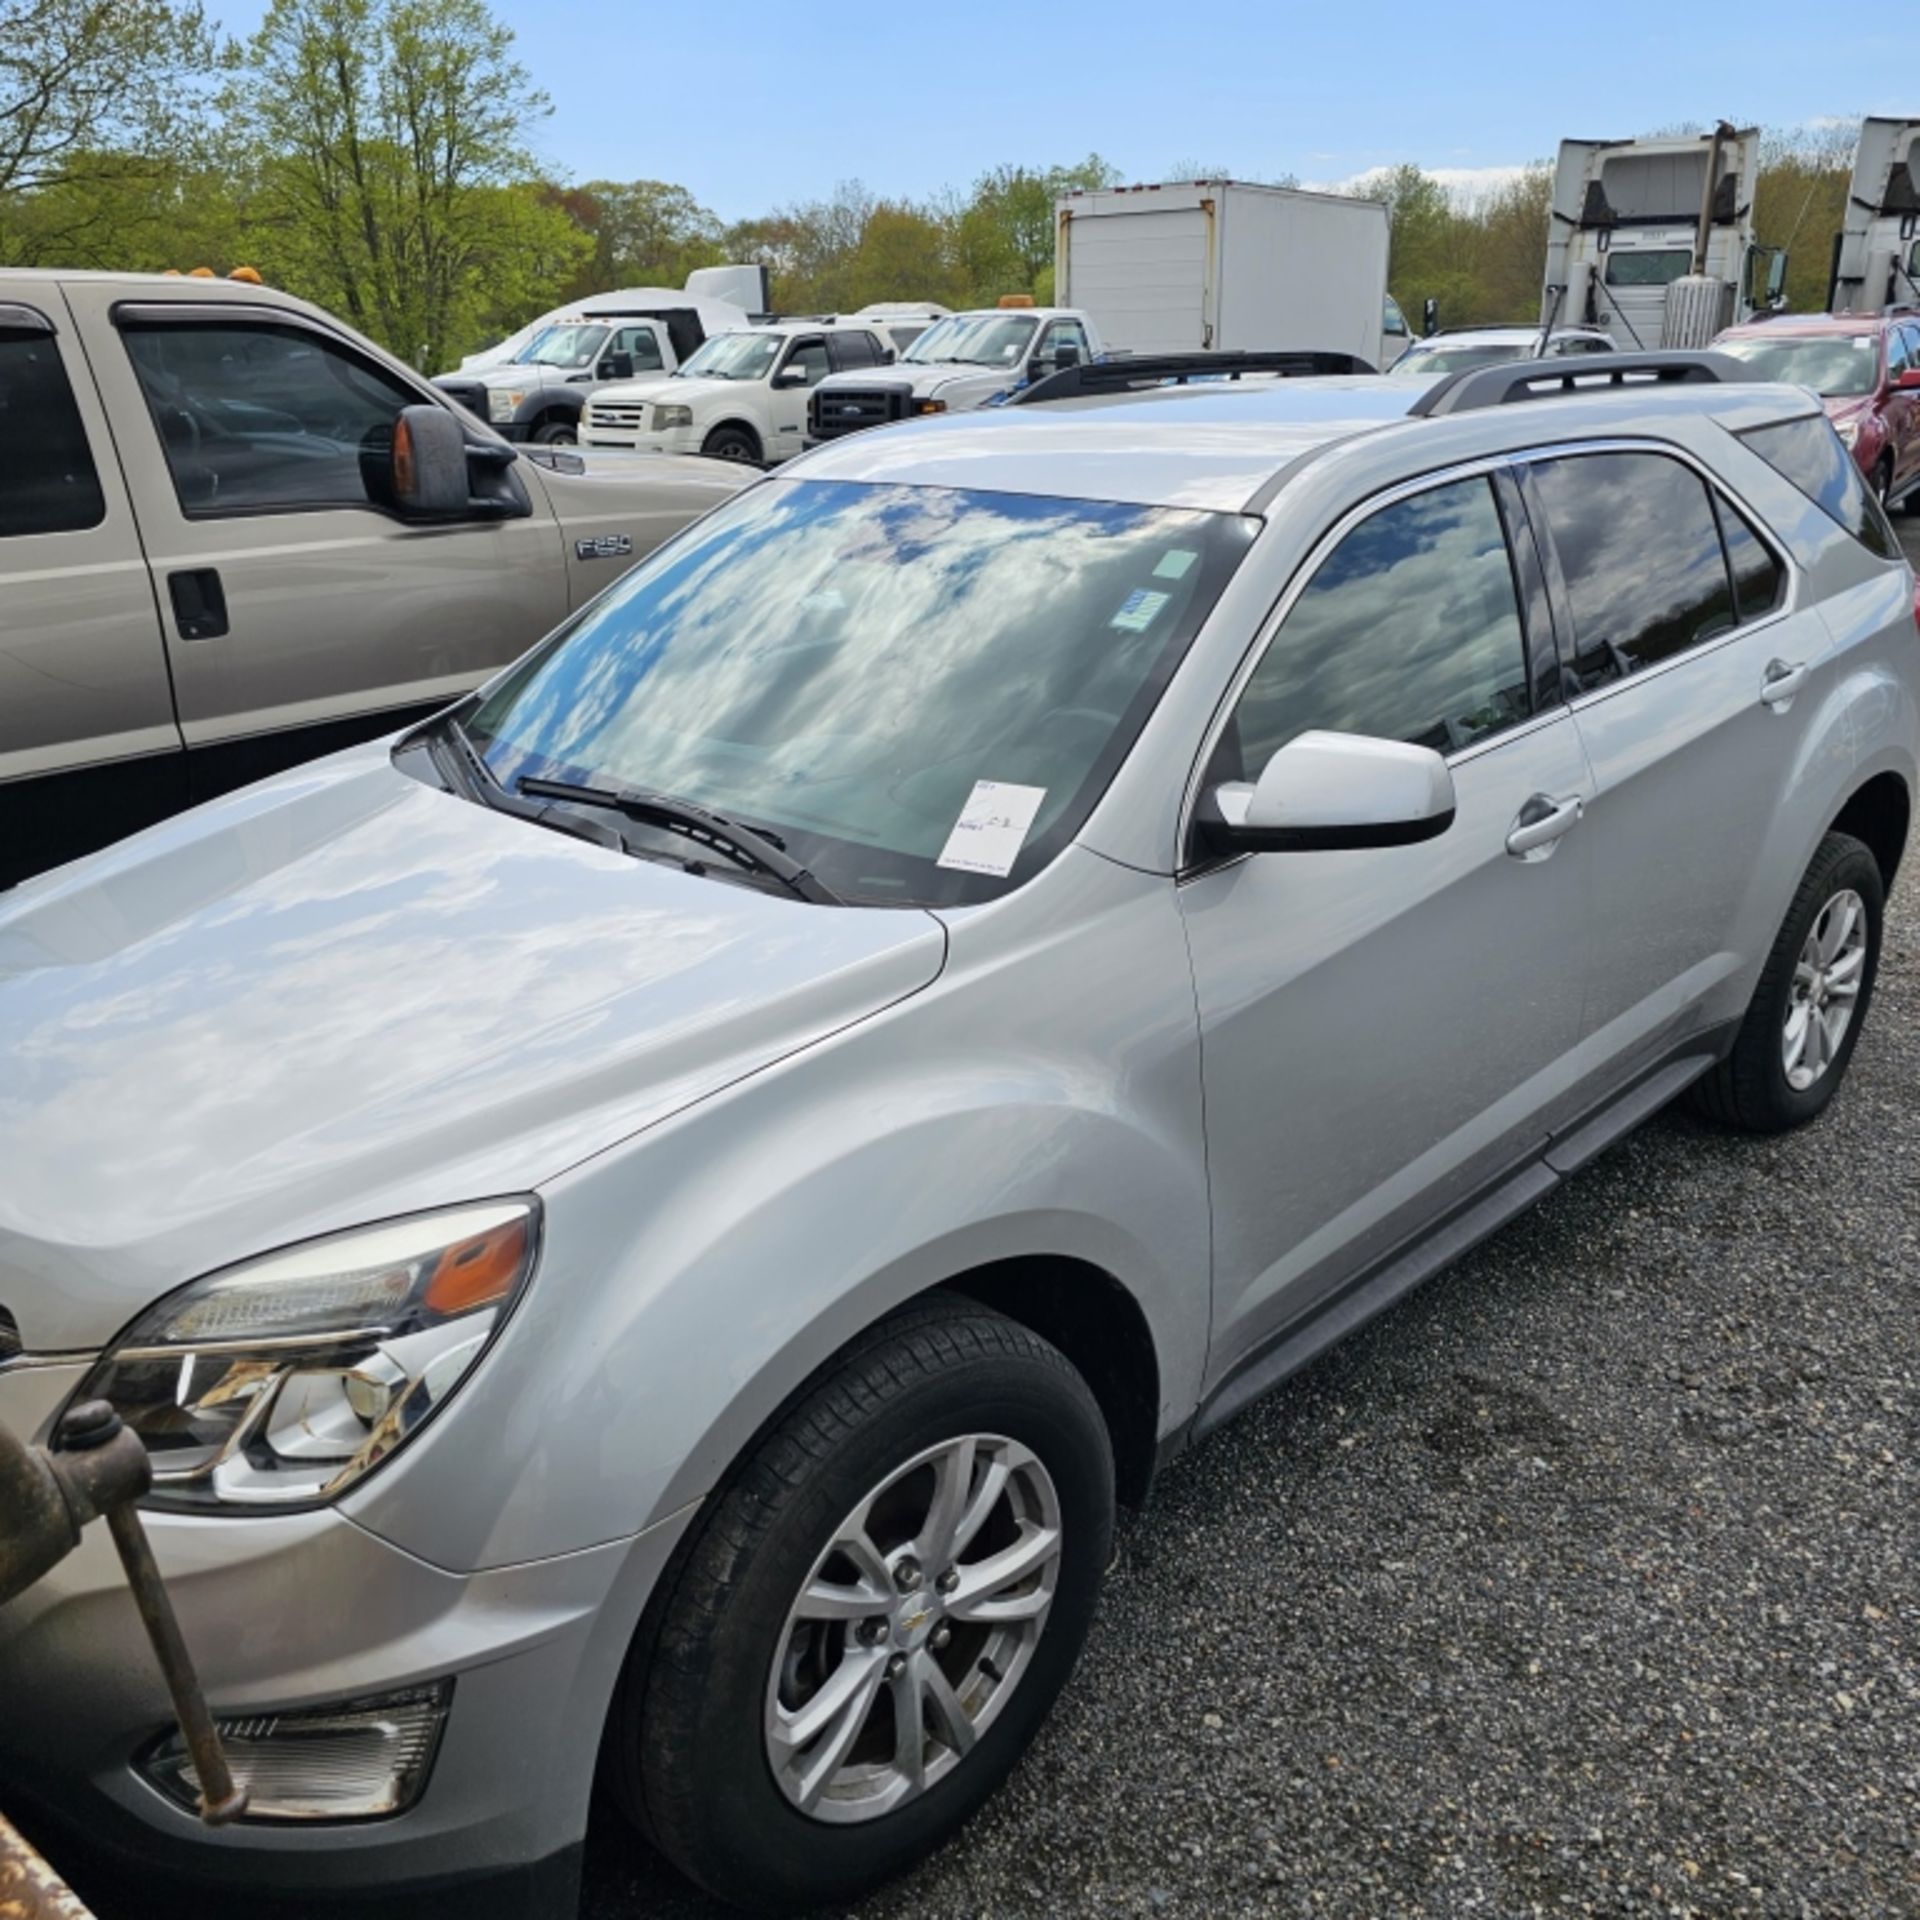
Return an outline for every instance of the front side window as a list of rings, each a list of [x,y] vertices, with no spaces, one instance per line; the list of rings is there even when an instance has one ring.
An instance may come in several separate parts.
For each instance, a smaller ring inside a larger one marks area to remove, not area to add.
[[[1566,586],[1575,633],[1575,678],[1583,690],[1661,661],[1730,629],[1734,622],[1733,598],[1712,501],[1700,475],[1679,461],[1654,453],[1597,453],[1549,459],[1532,464],[1529,473]]]
[[[100,524],[105,514],[104,498],[77,404],[53,335],[42,331],[0,331],[0,539],[84,529]]]
[[[663,370],[663,361],[657,337],[652,327],[618,328],[604,350],[604,355],[623,354],[630,356],[635,373]]]
[[[781,371],[787,375],[800,374],[808,387],[825,377],[829,370],[828,350],[825,339],[806,339],[795,344],[787,356]]]
[[[839,897],[869,904],[955,904],[989,898],[1042,868],[1080,829],[1258,525],[1237,515],[993,492],[774,479],[744,492],[636,569],[576,623],[520,663],[478,706],[467,725],[492,772],[507,787],[526,776],[666,792],[772,832]],[[1013,857],[999,873],[955,850],[962,815],[978,804],[982,782],[1011,809]]]
[[[1899,546],[1884,513],[1864,484],[1852,457],[1824,415],[1810,415],[1742,432],[1738,437],[1877,556],[1891,560],[1899,557]]]
[[[1255,780],[1277,750],[1303,731],[1323,729],[1415,743],[1452,753],[1527,716],[1529,708],[1526,652],[1509,552],[1489,479],[1477,477],[1437,487],[1384,507],[1352,530],[1318,568],[1280,626],[1242,695],[1224,745],[1231,764],[1218,763],[1210,778]]]
[[[378,367],[302,328],[253,323],[130,325],[122,335],[162,444],[182,509],[192,518],[302,508],[368,506],[399,410],[423,398]]]

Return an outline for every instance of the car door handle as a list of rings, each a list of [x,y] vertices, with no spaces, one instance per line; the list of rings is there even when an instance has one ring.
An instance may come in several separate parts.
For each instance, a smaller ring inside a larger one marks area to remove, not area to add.
[[[224,636],[229,632],[228,610],[218,570],[207,568],[171,573],[168,577],[169,594],[175,614],[177,630],[183,640],[192,641]]]
[[[1790,702],[1803,687],[1808,677],[1808,667],[1803,663],[1788,663],[1775,658],[1765,669],[1760,699],[1770,707],[1780,707]]]
[[[1583,818],[1585,802],[1578,796],[1562,800],[1546,794],[1535,794],[1524,804],[1505,841],[1508,853],[1520,859],[1548,848]]]

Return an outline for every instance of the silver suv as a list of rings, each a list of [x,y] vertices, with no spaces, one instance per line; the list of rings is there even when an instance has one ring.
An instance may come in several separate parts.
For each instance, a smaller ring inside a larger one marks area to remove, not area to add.
[[[412,731],[244,790],[19,889],[0,909],[1,1420],[44,1436],[75,1401],[110,1400],[154,1452],[151,1532],[253,1803],[240,1825],[198,1827],[195,1780],[100,1538],[0,1616],[0,1797],[43,1793],[155,1869],[318,1890],[466,1880],[530,1916],[567,1910],[595,1780],[692,1877],[725,1898],[775,1908],[842,1900],[934,1846],[1006,1776],[1073,1668],[1109,1557],[1116,1501],[1139,1502],[1160,1466],[1685,1091],[1735,1128],[1793,1127],[1832,1099],[1861,1036],[1920,756],[1914,581],[1815,400],[1708,358],[1617,359],[1600,386],[1560,362],[1476,370],[1423,389],[1384,379],[1265,380],[1085,399],[849,437],[720,505],[480,692]]]

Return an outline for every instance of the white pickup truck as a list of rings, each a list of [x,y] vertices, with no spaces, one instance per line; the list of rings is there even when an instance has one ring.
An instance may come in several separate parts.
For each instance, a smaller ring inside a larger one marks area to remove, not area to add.
[[[750,325],[748,312],[730,303],[666,288],[637,288],[588,298],[576,308],[563,311],[486,363],[439,376],[434,384],[509,439],[544,445],[575,445],[588,396],[605,383],[673,372],[713,334]]]
[[[911,417],[974,409],[1067,366],[1092,362],[1107,350],[1092,319],[1080,309],[1018,306],[955,313],[926,329],[883,375],[861,372],[831,375],[814,389],[809,405],[806,444],[812,445],[850,433]]]
[[[589,448],[623,448],[663,454],[697,454],[763,466],[775,464],[802,450],[809,392],[843,370],[861,377],[890,363],[896,349],[887,334],[875,324],[849,317],[785,320],[714,335],[670,376],[603,386],[590,395],[580,437]]]

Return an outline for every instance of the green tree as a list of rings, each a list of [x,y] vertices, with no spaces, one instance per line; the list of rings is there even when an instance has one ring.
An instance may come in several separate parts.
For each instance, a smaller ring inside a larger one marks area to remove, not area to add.
[[[592,243],[559,211],[522,186],[534,172],[524,139],[531,122],[551,110],[512,56],[512,37],[479,0],[273,0],[226,101],[236,161],[247,177],[248,243],[266,277],[325,304],[415,364],[433,368],[487,336],[489,316],[544,301],[556,279],[576,272]]]
[[[197,4],[154,0],[0,0],[0,264],[29,265],[69,262],[113,228],[115,196],[150,200],[190,153],[204,93],[222,58],[218,38]]]
[[[954,248],[968,303],[989,303],[1007,293],[1029,293],[1042,300],[1051,296],[1055,246],[1056,202],[1060,195],[1073,190],[1092,190],[1116,184],[1122,176],[1096,152],[1075,165],[1038,169],[1005,165],[981,176],[955,218]]]
[[[540,197],[563,213],[591,241],[591,250],[562,297],[635,285],[682,286],[691,271],[723,260],[721,223],[681,185],[639,179],[631,182],[593,181],[577,187],[545,186]]]

